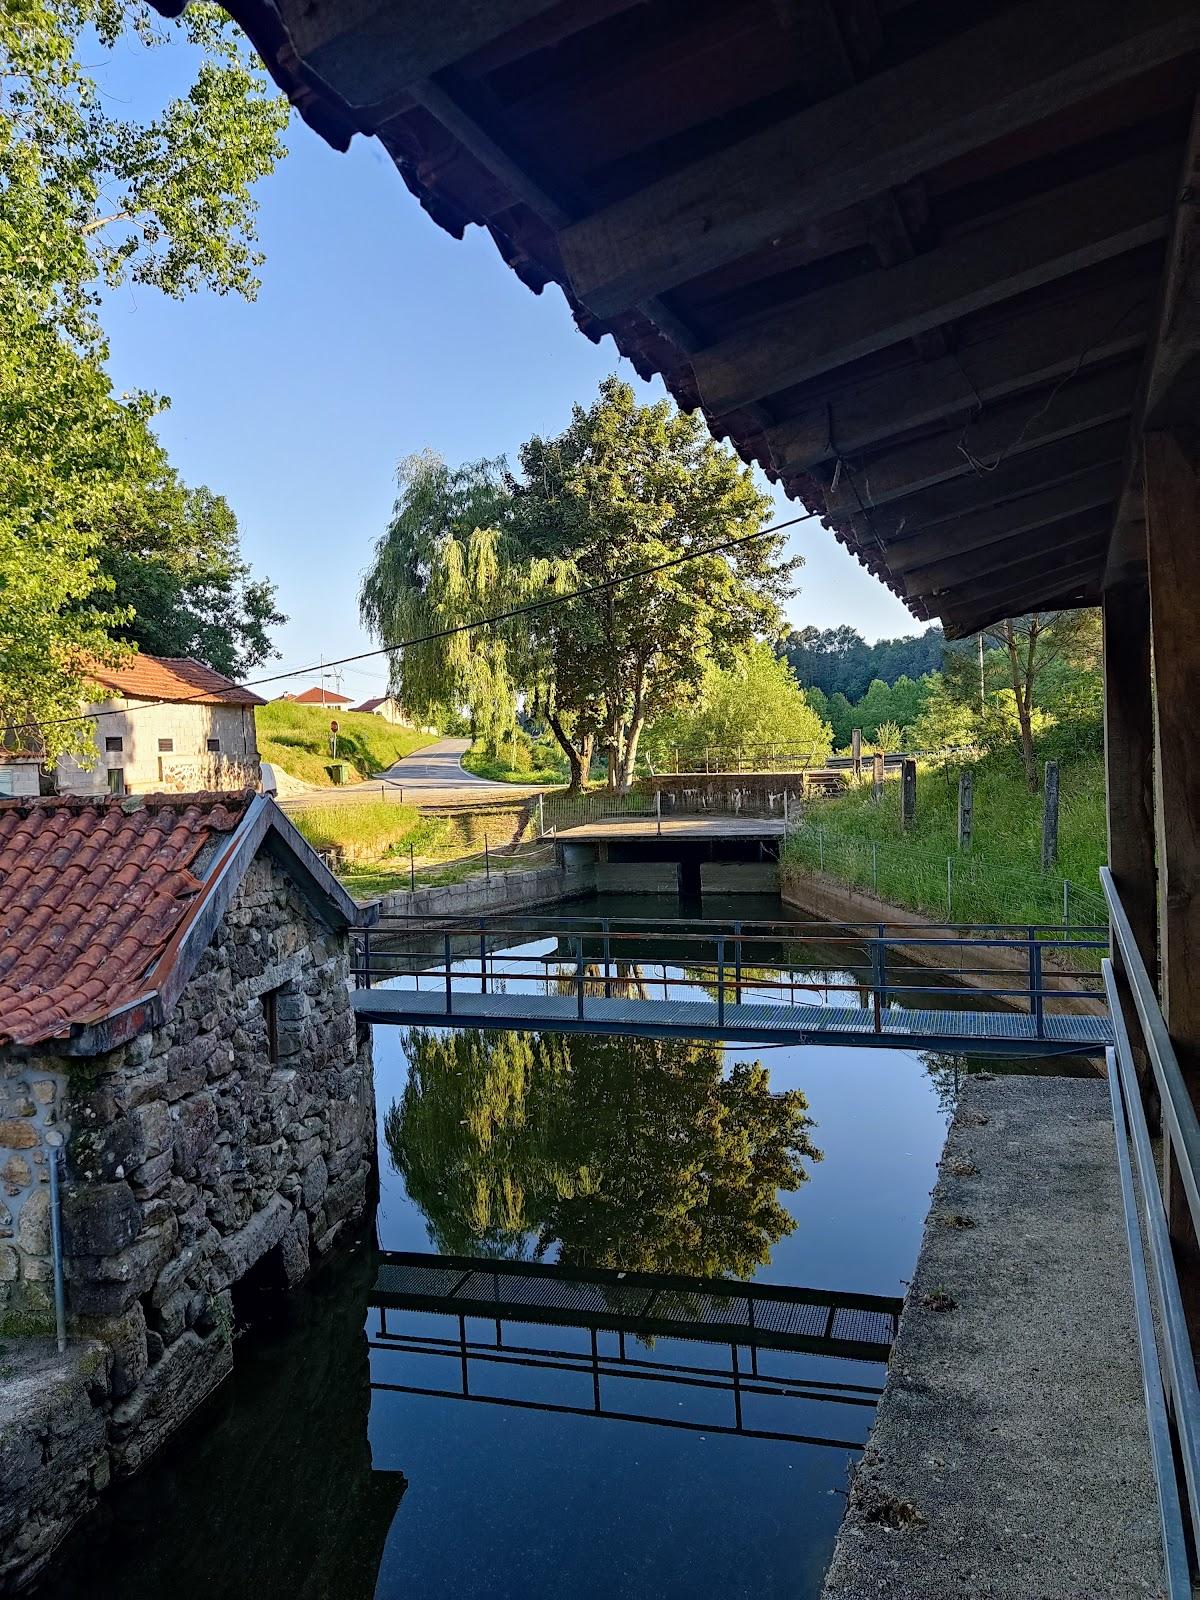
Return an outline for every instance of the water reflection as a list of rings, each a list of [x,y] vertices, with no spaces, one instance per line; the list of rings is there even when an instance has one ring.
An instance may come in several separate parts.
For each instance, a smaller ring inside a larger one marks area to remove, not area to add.
[[[806,1096],[796,1087],[775,1094],[762,1061],[735,1061],[726,1074],[722,1046],[702,1041],[413,1030],[407,1037],[408,1082],[386,1114],[383,1135],[391,1161],[426,1218],[430,1240],[440,1253],[557,1258],[569,1264],[701,1276],[749,1276],[769,1261],[773,1246],[797,1225],[778,1195],[799,1189],[822,1152],[812,1143]]]

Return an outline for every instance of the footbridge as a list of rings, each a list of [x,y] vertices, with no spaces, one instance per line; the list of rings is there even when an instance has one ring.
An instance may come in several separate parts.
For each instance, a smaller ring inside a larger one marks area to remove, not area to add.
[[[435,1395],[497,1406],[585,1415],[716,1434],[732,1434],[859,1449],[882,1390],[875,1372],[852,1367],[847,1376],[784,1356],[763,1362],[766,1351],[868,1364],[888,1361],[903,1301],[893,1297],[729,1280],[563,1267],[559,1264],[410,1253],[381,1253],[367,1330],[372,1352],[412,1359],[395,1370],[385,1361],[373,1362],[372,1387],[402,1393]],[[674,1341],[721,1347],[723,1361],[681,1355]],[[851,1432],[850,1421],[861,1415],[859,1438],[813,1432],[823,1406],[837,1435]],[[429,1357],[445,1357],[448,1383],[431,1386]],[[517,1383],[518,1393],[504,1393],[506,1368],[542,1377]],[[725,1421],[713,1413],[712,1396],[727,1395]],[[635,1406],[642,1396],[660,1408]],[[673,1398],[663,1407],[663,1385]],[[779,1408],[777,1400],[802,1403]]]
[[[358,1018],[372,1023],[737,1040],[749,1043],[844,1044],[1020,1056],[1103,1052],[1113,1036],[1096,969],[1108,938],[1103,928],[916,926],[769,922],[659,923],[637,919],[521,919],[414,923],[411,932],[358,935],[353,1005]]]

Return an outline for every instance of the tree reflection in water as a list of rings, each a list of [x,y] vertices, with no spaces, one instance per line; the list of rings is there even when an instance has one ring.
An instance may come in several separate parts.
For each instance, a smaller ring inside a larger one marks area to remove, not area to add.
[[[725,1076],[722,1046],[713,1042],[457,1031],[447,1035],[412,1029],[405,1044],[411,1070],[404,1094],[386,1114],[384,1134],[391,1160],[426,1217],[432,1244],[442,1253],[541,1257],[555,1248],[564,1264],[704,1276],[747,1276],[769,1261],[773,1246],[796,1227],[776,1192],[797,1190],[807,1178],[805,1163],[822,1159],[807,1133],[813,1125],[800,1090],[773,1093],[762,1062],[736,1062]]]

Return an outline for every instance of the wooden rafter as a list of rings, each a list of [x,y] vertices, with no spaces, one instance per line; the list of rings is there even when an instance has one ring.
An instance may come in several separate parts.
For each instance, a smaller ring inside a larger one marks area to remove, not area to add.
[[[660,181],[566,230],[560,244],[575,294],[598,315],[605,316],[773,242],[778,236],[856,200],[864,200],[1200,46],[1200,17],[1190,0],[1092,0],[1084,28],[1075,0],[1036,0],[1002,14],[913,59]]]
[[[1101,545],[1108,529],[1108,508],[1107,504],[1050,523],[1037,526],[1014,536],[972,548],[957,547],[941,560],[914,569],[905,575],[904,585],[907,596],[928,598],[951,589],[954,584],[1001,574],[1016,563],[1035,557],[1048,565],[1078,551],[1078,547]]]
[[[1023,207],[890,270],[863,274],[770,313],[693,357],[693,368],[708,413],[718,416],[935,327],[1165,236],[1176,175],[1175,154],[1155,152],[1051,191]]]

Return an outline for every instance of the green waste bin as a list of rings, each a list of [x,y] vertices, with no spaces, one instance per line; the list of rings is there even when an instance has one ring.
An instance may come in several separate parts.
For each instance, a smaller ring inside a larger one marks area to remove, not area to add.
[[[350,774],[350,763],[343,761],[333,761],[328,765],[327,770],[333,784],[340,785],[348,782]]]

